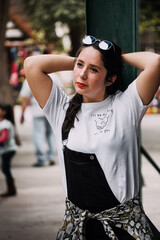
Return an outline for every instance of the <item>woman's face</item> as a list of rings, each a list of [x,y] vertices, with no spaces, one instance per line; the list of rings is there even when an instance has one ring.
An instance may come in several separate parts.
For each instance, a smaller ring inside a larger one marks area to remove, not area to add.
[[[102,101],[107,97],[106,92],[106,88],[107,84],[106,84],[105,80],[107,73],[107,71],[103,64],[103,62],[99,51],[90,46],[83,49],[80,53],[75,64],[75,66],[73,72],[73,81],[76,92],[82,95],[83,95],[83,102],[98,102]]]

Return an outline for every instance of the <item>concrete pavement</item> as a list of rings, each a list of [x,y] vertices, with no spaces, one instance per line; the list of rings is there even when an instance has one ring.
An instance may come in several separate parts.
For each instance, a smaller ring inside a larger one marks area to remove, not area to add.
[[[22,140],[22,144],[13,160],[12,171],[15,178],[18,191],[18,195],[4,200],[0,199],[0,240],[45,240],[43,239],[54,240],[59,226],[64,214],[64,198],[59,169],[57,158],[55,166],[48,166],[40,168],[35,168],[31,166],[36,160],[34,154],[34,147],[32,143],[32,121],[29,108],[27,109],[25,125],[19,125],[20,111],[19,107],[16,107],[16,118],[17,128]],[[5,188],[4,176],[0,171],[0,192],[2,192]]]
[[[142,190],[143,196],[143,204],[145,211],[149,217],[159,230],[160,230],[160,175],[152,166],[144,156],[142,154],[142,172],[144,180],[145,185]],[[142,145],[147,151],[155,162],[160,168],[160,114],[155,114],[150,115],[147,115],[143,118],[141,126],[141,134],[142,142],[141,140]]]
[[[60,172],[57,158],[55,166],[48,166],[40,168],[34,168],[30,165],[35,162],[34,149],[31,139],[32,131],[31,124],[32,118],[31,120],[29,109],[28,110],[27,118],[24,126],[19,125],[19,118],[20,114],[18,106],[16,109],[16,119],[18,131],[22,140],[22,145],[19,149],[13,161],[12,170],[15,177],[18,190],[18,195],[4,200],[0,200],[0,240],[46,240],[54,240],[59,226],[62,220],[64,212],[64,196],[61,183]],[[142,171],[145,183],[145,187],[143,187],[143,202],[144,208],[147,214],[157,227],[160,230],[160,176],[147,160],[142,155]],[[142,122],[141,128],[142,130],[142,144],[160,167],[160,114],[158,115],[146,115]],[[0,171],[0,192],[5,189],[4,177]]]

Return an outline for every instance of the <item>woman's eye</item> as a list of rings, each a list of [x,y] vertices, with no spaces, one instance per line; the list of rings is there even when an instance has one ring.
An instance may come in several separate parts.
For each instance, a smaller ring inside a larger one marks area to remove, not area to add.
[[[82,67],[82,63],[78,62],[77,61],[77,66],[80,67]]]
[[[89,69],[93,72],[97,72],[99,71],[95,68],[91,68]]]

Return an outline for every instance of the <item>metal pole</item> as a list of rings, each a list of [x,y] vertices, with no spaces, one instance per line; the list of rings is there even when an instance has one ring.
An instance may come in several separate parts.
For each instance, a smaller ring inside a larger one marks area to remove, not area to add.
[[[139,16],[139,0],[107,0],[86,0],[86,33],[94,36],[99,38],[113,41],[121,47],[123,52],[133,52],[139,50],[139,36],[138,32]],[[125,84],[125,89],[137,76],[137,71],[135,68],[127,66],[127,69],[124,70],[123,75],[124,80]],[[140,196],[141,194],[141,189],[142,185],[141,180],[141,168],[140,145],[140,140],[138,140],[139,156],[139,163],[140,185]]]
[[[147,159],[158,172],[160,175],[160,168],[158,166],[147,152],[144,148],[143,146],[140,147],[141,151],[141,152]]]

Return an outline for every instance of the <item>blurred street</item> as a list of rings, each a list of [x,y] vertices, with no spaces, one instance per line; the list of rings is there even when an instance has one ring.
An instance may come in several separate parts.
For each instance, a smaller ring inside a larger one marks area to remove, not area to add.
[[[7,199],[0,199],[0,240],[46,240],[52,240],[56,239],[56,234],[64,214],[64,200],[65,200],[61,183],[60,170],[59,171],[58,159],[56,159],[56,165],[39,168],[33,168],[32,165],[36,160],[34,154],[34,147],[32,143],[32,120],[30,116],[30,110],[28,107],[24,125],[19,125],[20,111],[19,106],[15,106],[17,128],[22,141],[22,146],[19,147],[17,154],[13,160],[12,169],[18,190],[18,195],[15,197],[11,197]],[[143,188],[143,204],[145,211],[150,219],[160,231],[160,175],[142,155],[142,172],[145,185]],[[160,167],[160,114],[153,114],[151,115],[146,115],[143,120],[141,125],[142,141],[143,146]],[[4,177],[0,171],[0,192],[5,191],[5,186]]]

